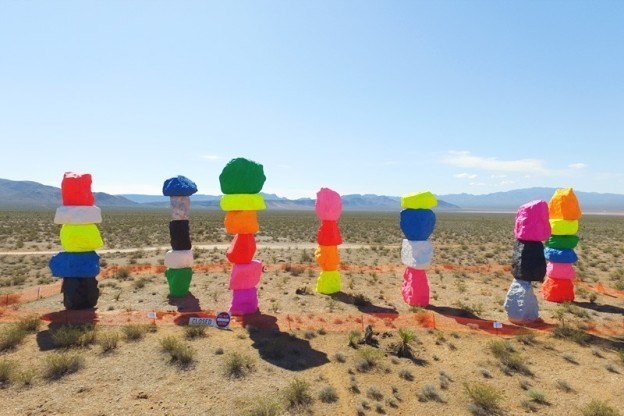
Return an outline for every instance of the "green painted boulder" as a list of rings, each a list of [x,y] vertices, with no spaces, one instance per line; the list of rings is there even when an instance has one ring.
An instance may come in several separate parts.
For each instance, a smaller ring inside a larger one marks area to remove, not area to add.
[[[178,269],[167,269],[165,273],[169,286],[169,293],[171,297],[182,297],[186,296],[189,292],[190,285],[193,273],[192,268],[182,268]]]
[[[579,241],[579,237],[576,235],[552,235],[545,243],[546,247],[560,250],[573,249],[576,247]]]
[[[219,177],[221,190],[223,194],[256,194],[260,192],[266,179],[263,169],[263,165],[244,158],[234,158],[224,168]]]

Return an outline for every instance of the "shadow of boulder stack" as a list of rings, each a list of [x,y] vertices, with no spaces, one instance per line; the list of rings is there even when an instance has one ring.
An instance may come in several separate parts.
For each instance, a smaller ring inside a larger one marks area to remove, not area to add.
[[[201,312],[201,306],[198,298],[189,292],[185,296],[181,297],[176,297],[168,296],[168,304],[177,307],[178,312]]]
[[[48,328],[36,334],[36,341],[40,351],[49,351],[56,348],[52,339],[52,333],[57,329],[63,326],[74,325],[97,325],[98,319],[96,309],[87,309],[83,310],[66,310],[49,313],[41,316],[42,321],[49,322]]]
[[[301,339],[290,333],[281,331],[277,323],[277,319],[273,316],[258,313],[251,315],[246,315],[241,317],[241,323],[248,330],[249,336],[253,342],[252,347],[258,350],[260,357],[265,361],[281,368],[293,371],[301,371],[321,366],[329,362],[326,354],[320,351],[313,349],[309,341]]]

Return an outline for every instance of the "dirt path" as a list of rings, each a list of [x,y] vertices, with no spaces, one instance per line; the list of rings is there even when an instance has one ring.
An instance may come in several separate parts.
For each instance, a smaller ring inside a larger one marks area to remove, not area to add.
[[[310,243],[267,243],[269,244],[258,243],[258,249],[306,249],[315,249],[318,244]],[[148,247],[140,247],[117,249],[110,249],[96,250],[100,254],[123,253],[130,253],[140,251],[151,251],[170,250],[171,246],[152,246]],[[0,256],[16,256],[39,255],[53,255],[59,252],[58,250],[52,250],[50,251],[8,251],[0,252]],[[192,246],[196,249],[209,250],[215,249],[226,250],[230,244],[225,243],[219,244],[200,244]],[[371,247],[367,244],[342,244],[339,248],[348,249],[361,249]]]

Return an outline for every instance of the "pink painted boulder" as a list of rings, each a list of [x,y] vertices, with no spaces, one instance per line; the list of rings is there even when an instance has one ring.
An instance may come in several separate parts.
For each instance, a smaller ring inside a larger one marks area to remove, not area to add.
[[[514,232],[516,240],[533,241],[545,241],[551,236],[551,229],[549,221],[549,211],[548,204],[542,200],[536,200],[523,205],[519,209],[517,213]]]
[[[259,283],[262,273],[263,264],[259,260],[254,260],[249,263],[242,263],[234,264],[231,273],[229,288],[232,290],[237,290],[255,288]]]
[[[427,276],[425,271],[411,268],[412,267],[407,267],[404,273],[404,282],[401,291],[405,302],[411,306],[425,307],[429,305],[429,288]]]
[[[315,209],[317,217],[321,220],[326,221],[337,221],[341,215],[342,207],[342,201],[340,195],[336,192],[328,188],[321,188],[321,190],[317,192],[317,198],[315,204]]]
[[[576,276],[575,270],[572,263],[556,263],[548,262],[546,271],[546,275],[551,278],[561,280],[574,280]]]
[[[250,289],[232,290],[232,302],[230,308],[230,313],[233,315],[246,315],[255,313],[258,309],[257,288],[251,288]]]

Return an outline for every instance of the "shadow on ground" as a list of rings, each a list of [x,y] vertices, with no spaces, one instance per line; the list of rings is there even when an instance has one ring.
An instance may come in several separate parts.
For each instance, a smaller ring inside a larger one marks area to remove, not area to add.
[[[49,322],[48,328],[36,334],[36,341],[40,351],[48,351],[56,348],[53,341],[52,336],[53,331],[63,326],[70,325],[95,325],[98,321],[96,309],[88,309],[84,310],[66,310],[49,313],[41,316],[41,320]]]
[[[592,310],[597,312],[615,314],[624,315],[624,308],[613,305],[600,304],[588,302],[573,302],[573,304],[579,307]]]
[[[241,317],[242,324],[248,331],[250,339],[253,341],[252,347],[258,350],[260,357],[265,361],[281,368],[293,371],[300,371],[320,366],[329,362],[326,354],[312,348],[308,340],[298,338],[292,334],[280,331],[277,323],[277,319],[273,316],[257,313],[253,315],[248,315]]]
[[[356,306],[359,311],[363,313],[370,314],[396,314],[398,317],[398,312],[395,308],[379,306],[373,304],[367,300],[362,300],[355,297],[350,294],[342,292],[339,292],[335,294],[329,296],[336,300],[346,304],[350,304]]]
[[[168,297],[168,304],[177,307],[178,312],[200,312],[201,310],[199,299],[189,292],[186,296],[180,298]]]

